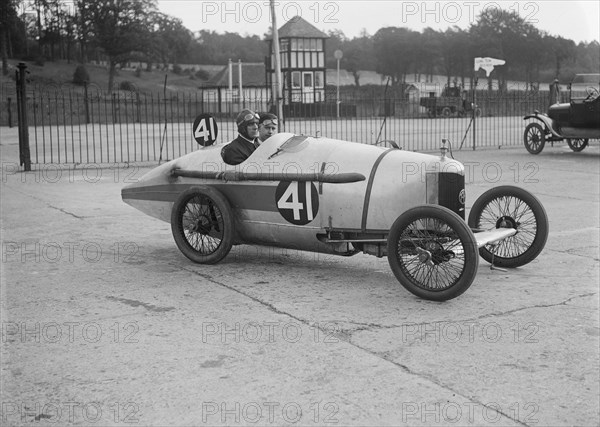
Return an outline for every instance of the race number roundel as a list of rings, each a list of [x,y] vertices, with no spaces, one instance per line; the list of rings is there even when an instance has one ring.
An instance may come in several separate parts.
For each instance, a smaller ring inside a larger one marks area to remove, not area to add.
[[[276,202],[278,210],[284,219],[293,224],[298,225],[304,225],[314,220],[318,212],[319,205],[319,201],[317,189],[313,183],[309,181],[305,182],[291,181],[283,181],[278,184],[275,192]]]
[[[202,114],[197,116],[193,124],[193,134],[194,138],[199,145],[204,146],[210,146],[216,141],[218,133],[218,127],[216,122],[213,117],[208,114]]]

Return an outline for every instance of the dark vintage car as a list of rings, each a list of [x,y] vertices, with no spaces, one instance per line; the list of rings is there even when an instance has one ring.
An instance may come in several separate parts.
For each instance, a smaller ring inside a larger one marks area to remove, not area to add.
[[[524,132],[524,143],[527,150],[532,154],[539,154],[544,148],[546,141],[552,142],[566,140],[570,148],[576,152],[582,151],[588,144],[590,139],[600,139],[600,98],[598,88],[594,85],[588,85],[585,90],[587,95],[583,98],[576,98],[571,95],[569,103],[557,103],[550,106],[546,115],[536,110],[533,114],[525,116],[524,120],[535,119],[527,125]]]

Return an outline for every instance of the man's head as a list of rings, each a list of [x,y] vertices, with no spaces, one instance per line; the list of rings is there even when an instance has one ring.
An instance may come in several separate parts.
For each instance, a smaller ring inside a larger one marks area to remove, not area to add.
[[[278,127],[278,119],[276,115],[269,113],[264,113],[260,115],[259,126],[259,137],[261,141],[264,141],[273,135],[277,133]]]
[[[236,119],[236,123],[238,128],[238,132],[243,136],[249,139],[253,139],[258,137],[258,123],[260,118],[258,114],[248,109],[243,109],[238,115]]]

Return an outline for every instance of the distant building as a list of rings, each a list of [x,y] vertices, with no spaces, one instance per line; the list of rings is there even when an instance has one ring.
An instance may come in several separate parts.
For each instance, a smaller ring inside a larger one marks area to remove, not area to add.
[[[267,111],[271,97],[270,90],[265,83],[265,63],[260,63],[231,62],[225,66],[211,78],[199,86],[202,91],[203,103],[209,113],[235,113],[244,108],[249,108],[255,111]]]
[[[325,43],[329,36],[316,28],[301,17],[297,16],[292,18],[278,30],[283,96],[284,106],[290,106],[296,104],[312,104],[325,102],[326,71],[325,60]],[[266,58],[267,85],[272,88],[274,83],[275,64],[273,49],[273,39],[268,39],[270,56]]]

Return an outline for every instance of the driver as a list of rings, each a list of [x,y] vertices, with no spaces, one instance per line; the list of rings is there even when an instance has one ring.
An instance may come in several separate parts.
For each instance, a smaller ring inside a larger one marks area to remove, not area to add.
[[[223,147],[221,151],[221,155],[225,163],[232,165],[240,164],[244,161],[255,151],[259,144],[258,135],[258,131],[259,115],[251,110],[244,109],[237,116],[236,121],[238,132],[238,137],[228,144]]]

